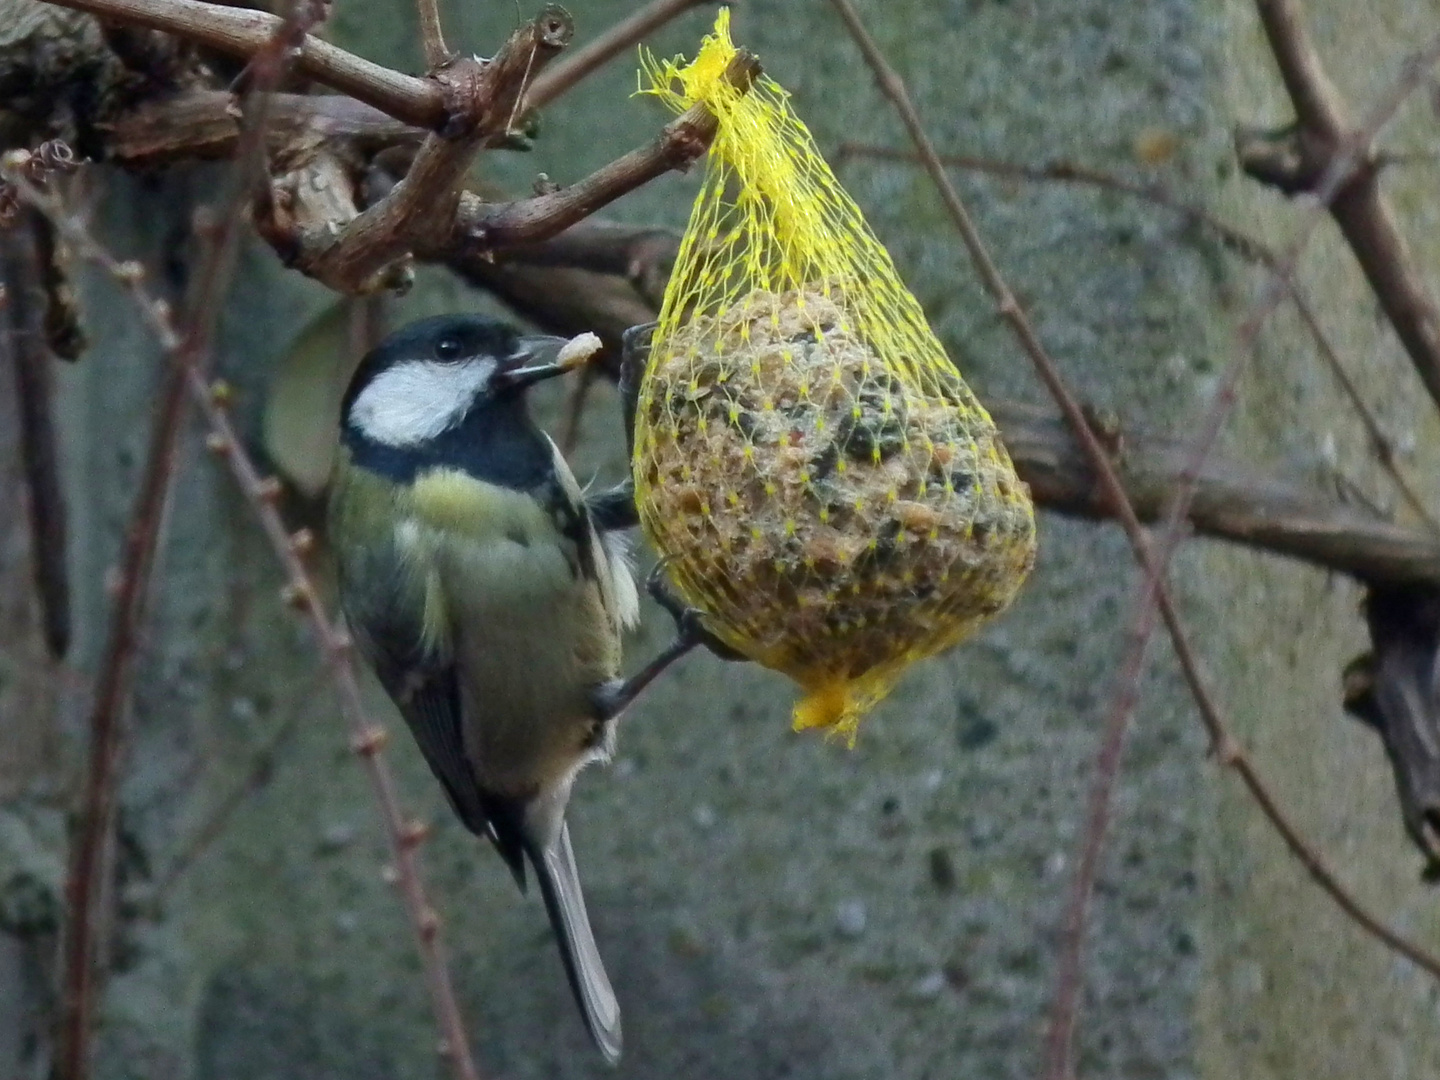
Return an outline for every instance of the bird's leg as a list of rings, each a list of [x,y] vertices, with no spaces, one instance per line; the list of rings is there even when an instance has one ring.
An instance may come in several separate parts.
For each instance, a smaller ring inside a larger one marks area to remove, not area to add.
[[[679,640],[694,638],[696,644],[703,644],[722,661],[741,661],[748,658],[722,642],[704,626],[702,610],[687,605],[669,589],[664,580],[664,569],[671,557],[665,557],[658,562],[647,578],[646,587],[651,598],[671,616],[675,623]]]
[[[641,385],[645,368],[648,362],[652,338],[659,323],[651,323],[632,327],[623,332],[619,371],[618,388],[621,397],[628,456],[633,461],[636,419]]]
[[[621,397],[627,450],[627,461],[633,459],[636,417],[641,383],[650,348],[650,341],[657,324],[651,323],[628,328],[622,336],[622,342],[618,388]],[[635,503],[633,478],[628,477],[621,483],[594,496],[587,503],[595,527],[603,532],[636,527],[639,523],[638,509]]]
[[[627,679],[608,682],[594,692],[594,706],[597,719],[604,721],[611,719],[628,707],[651,683],[671,665],[701,644],[722,660],[745,660],[744,656],[723,643],[703,626],[703,611],[685,605],[664,585],[663,574],[667,560],[662,559],[647,577],[646,587],[652,598],[672,616],[676,625],[676,638],[639,671]]]
[[[702,611],[687,606],[665,586],[663,571],[669,559],[662,559],[647,577],[647,592],[675,621],[677,634],[673,642],[628,680],[611,682],[596,692],[596,709],[600,719],[609,719],[624,709],[657,677],[673,663],[701,644],[722,660],[742,660],[746,658],[722,642],[704,627]],[[631,327],[623,333],[618,388],[621,394],[628,455],[633,458],[636,420],[640,388],[656,323]],[[602,531],[635,527],[640,523],[635,501],[633,477],[595,496],[586,503],[596,528]]]

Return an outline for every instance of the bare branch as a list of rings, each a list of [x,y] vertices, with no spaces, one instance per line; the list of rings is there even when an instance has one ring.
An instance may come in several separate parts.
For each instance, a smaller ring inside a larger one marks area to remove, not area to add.
[[[240,197],[238,192],[231,213],[222,216],[216,240],[198,273],[194,307],[183,334],[168,324],[168,306],[155,306],[167,319],[160,341],[167,365],[162,377],[141,482],[124,541],[108,635],[89,719],[89,744],[82,805],[72,842],[66,892],[67,923],[63,950],[63,981],[55,1072],[59,1080],[85,1080],[91,1073],[90,1045],[98,983],[97,959],[108,853],[112,850],[124,720],[129,703],[134,665],[163,518],[175,471],[187,373],[206,362],[234,247]],[[57,198],[36,187],[34,168],[45,165],[45,154],[14,151],[5,156],[6,179],[69,240],[84,227],[63,209]],[[262,93],[285,73],[279,57],[295,32],[306,33],[324,9],[299,4],[290,18],[281,22],[272,40],[253,58],[260,64],[257,82]],[[139,264],[114,265],[118,277],[138,289],[144,273]],[[253,148],[261,144],[264,106],[248,140]],[[57,163],[74,160],[67,147],[65,155],[48,154]]]
[[[947,166],[998,176],[1035,181],[1079,184],[1102,190],[1117,191],[1175,212],[1190,226],[1201,228],[1216,237],[1224,247],[1254,265],[1277,271],[1281,262],[1281,256],[1260,239],[1229,224],[1207,211],[1182,199],[1164,185],[1133,182],[1111,173],[1062,160],[1035,166],[960,155],[939,155],[939,160]],[[1440,524],[1400,469],[1395,447],[1365,400],[1325,332],[1298,282],[1290,279],[1287,284],[1289,296],[1326,363],[1359,416],[1378,459],[1402,497],[1418,517],[1440,533]],[[844,142],[836,155],[841,161],[855,157],[920,164],[920,157],[913,151]]]
[[[39,215],[27,210],[0,232],[0,314],[2,321],[0,355],[7,351],[14,362],[16,399],[20,431],[20,446],[30,529],[30,558],[47,648],[52,658],[62,659],[67,651],[71,632],[70,585],[67,565],[68,535],[54,412],[52,358],[47,349],[42,331],[42,246],[38,234],[47,227]]]
[[[652,0],[652,2],[619,22],[536,79],[527,98],[527,106],[532,109],[542,108],[562,95],[590,74],[683,12],[712,0]]]
[[[1249,261],[1263,265],[1270,265],[1276,257],[1261,241],[1221,220],[1202,207],[1191,204],[1160,183],[1142,183],[1064,159],[1033,165],[958,154],[937,154],[938,160],[946,166],[1008,179],[1073,184],[1123,193],[1172,211],[1181,217],[1188,225],[1200,227],[1214,235],[1224,246]],[[845,141],[837,150],[837,162],[858,158],[921,164],[921,159],[915,151]]]
[[[1401,470],[1393,441],[1381,426],[1378,419],[1364,400],[1356,383],[1321,325],[1317,314],[1296,282],[1291,282],[1291,300],[1320,351],[1322,357],[1351,403],[1362,423],[1378,460],[1411,510],[1435,533],[1440,533],[1440,523]]]
[[[313,220],[305,219],[304,184],[284,191],[257,215],[257,229],[297,268],[341,292],[367,292],[393,283],[413,250],[432,251],[448,243],[460,201],[462,181],[476,152],[491,138],[506,134],[522,106],[528,78],[569,43],[574,25],[561,7],[551,5],[516,31],[491,61],[482,64],[472,59],[461,59],[444,70],[452,88],[455,107],[445,131],[428,136],[405,176],[382,200],[347,222],[335,220],[333,205],[327,202]]]
[[[1440,881],[1440,689],[1433,678],[1440,649],[1440,588],[1411,586],[1371,588],[1364,607],[1373,650],[1349,664],[1344,675],[1345,709],[1377,732],[1391,761],[1404,827],[1427,863],[1421,877],[1431,882]]]
[[[1047,1052],[1047,1077],[1066,1080],[1073,1075],[1072,1048],[1080,985],[1084,933],[1126,733],[1137,701],[1140,677],[1157,607],[1170,633],[1182,671],[1223,761],[1235,766],[1260,805],[1295,854],[1328,893],[1367,930],[1440,978],[1440,962],[1391,934],[1352,899],[1285,818],[1252,769],[1239,767],[1244,758],[1231,738],[1202,674],[1164,580],[1164,571],[1188,513],[1194,482],[1218,434],[1219,422],[1233,402],[1239,362],[1227,374],[1173,504],[1164,541],[1158,558],[1102,445],[995,264],[944,169],[901,80],[865,28],[850,0],[832,0],[884,93],[892,101],[946,207],[985,286],[1065,416],[1090,461],[1145,573],[1117,697],[1108,719],[1097,761],[1079,869],[1066,914],[1055,1011]],[[1311,225],[1275,275],[1270,293],[1240,332],[1241,356],[1253,350],[1259,327],[1281,299]],[[1334,198],[1357,164],[1353,152],[1334,159],[1319,192],[1323,204]],[[1399,89],[1386,106],[1398,108]],[[1389,113],[1379,112],[1375,129]]]
[[[1287,478],[1255,472],[1233,461],[1208,461],[1196,478],[1187,523],[1200,535],[1242,544],[1264,552],[1302,560],[1374,584],[1440,584],[1440,541],[1432,531],[1387,522],[1370,512],[1322,496]],[[1061,417],[1034,407],[999,400],[988,405],[1019,473],[1030,486],[1038,506],[1049,510],[1096,519],[1114,518],[1112,503],[1083,448]],[[1188,447],[1181,441],[1123,429],[1118,422],[1106,422],[1102,428],[1119,480],[1139,520],[1148,523],[1160,522],[1187,480]]]
[[[52,3],[114,21],[170,32],[231,55],[248,59],[267,46],[282,30],[285,20],[265,12],[191,0],[47,0]],[[405,75],[359,57],[311,35],[304,36],[294,63],[296,71],[410,124],[434,130],[444,126],[451,116],[444,87],[436,80]]]
[[[324,609],[319,590],[307,571],[302,557],[312,542],[305,533],[289,534],[274,504],[280,485],[262,476],[245,450],[226,412],[228,393],[223,386],[211,386],[182,345],[195,334],[182,336],[172,322],[168,305],[151,295],[136,264],[119,262],[94,239],[80,221],[66,214],[56,202],[30,188],[21,188],[28,200],[45,210],[80,257],[94,263],[130,290],[142,315],[180,376],[181,399],[187,394],[195,400],[213,430],[207,445],[226,460],[274,549],[287,576],[286,599],[309,616],[337,692],[340,710],[352,734],[352,746],[371,780],[394,860],[395,878],[415,935],[441,1034],[441,1050],[456,1080],[479,1080],[449,975],[439,918],[428,902],[420,876],[418,848],[427,830],[406,818],[400,807],[395,784],[382,753],[386,732],[367,718],[351,658],[351,642]]]
[[[598,334],[606,348],[599,366],[614,373],[618,364],[620,339],[628,328],[655,320],[656,312],[632,287],[618,277],[575,268],[540,268],[510,261],[475,258],[452,260],[450,267],[470,284],[486,289],[528,320],[555,334],[570,336],[589,330]]]
[[[144,103],[113,121],[106,144],[108,159],[127,168],[154,168],[185,160],[219,160],[235,156],[242,124],[235,112],[233,94],[217,90],[197,90]],[[268,100],[267,153],[282,169],[312,153],[327,141],[344,140],[365,153],[397,145],[420,145],[427,131],[399,121],[379,110],[343,95],[315,96],[273,93]]]
[[[1298,0],[1256,0],[1256,8],[1296,113],[1298,125],[1279,133],[1241,131],[1237,136],[1237,154],[1245,172],[1290,194],[1314,191],[1333,160],[1357,141],[1357,134],[1307,32]],[[1330,212],[1432,399],[1440,405],[1440,311],[1398,227],[1392,208],[1379,187],[1379,170],[1371,145],[1373,132],[1353,152],[1360,156],[1363,165],[1343,184],[1329,204]],[[1435,62],[1422,54],[1409,60],[1410,73],[1401,84],[1423,75]]]
[[[65,930],[60,1030],[56,1071],[61,1080],[83,1080],[90,1075],[89,1045],[96,988],[96,960],[102,868],[112,836],[121,751],[121,734],[155,550],[158,545],[163,509],[174,473],[185,387],[179,366],[171,364],[160,386],[139,490],[124,538],[106,644],[88,723],[89,741],[82,805],[74,826],[66,888],[67,925]],[[57,202],[37,190],[12,167],[9,178],[26,201],[50,215],[52,222],[68,236],[68,228]],[[194,341],[171,333],[164,341],[166,356],[177,356]],[[134,264],[124,266],[121,273],[138,278],[141,269]]]
[[[418,17],[424,52],[428,69],[433,73],[447,64],[451,58],[451,54],[445,43],[437,0],[416,0]]]
[[[480,1080],[450,977],[439,915],[429,903],[421,878],[418,849],[428,831],[426,827],[406,818],[399,801],[396,785],[382,752],[388,734],[367,717],[352,662],[351,642],[323,607],[318,587],[307,572],[302,555],[308,544],[302,534],[289,534],[274,504],[278,483],[263,477],[245,451],[224,407],[226,395],[207,384],[199,370],[192,367],[187,371],[187,388],[212,428],[211,446],[224,457],[278,556],[287,577],[286,597],[309,617],[336,688],[341,713],[352,733],[352,747],[365,769],[377,801],[394,862],[395,880],[415,934],[426,981],[441,1033],[440,1052],[457,1080]]]
[[[716,120],[705,106],[696,105],[668,124],[651,146],[630,152],[578,182],[557,191],[507,203],[485,203],[472,196],[462,199],[456,230],[459,245],[485,251],[521,244],[532,243],[552,237],[628,192],[669,171],[686,168],[705,152],[716,131]],[[761,71],[757,59],[742,49],[727,69],[726,79],[746,91]],[[449,251],[433,252],[432,257],[447,258]]]
[[[1346,111],[1337,91],[1324,72],[1317,52],[1304,27],[1299,4],[1294,0],[1256,0],[1256,6],[1270,46],[1301,124],[1332,144],[1342,141],[1351,131]]]

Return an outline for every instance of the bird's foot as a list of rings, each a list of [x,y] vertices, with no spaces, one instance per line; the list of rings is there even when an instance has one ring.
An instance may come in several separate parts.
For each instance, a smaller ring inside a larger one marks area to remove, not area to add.
[[[667,588],[664,582],[664,570],[667,560],[662,560],[647,577],[646,588],[654,600],[672,616],[676,626],[676,638],[639,671],[626,680],[615,679],[602,685],[592,693],[595,717],[603,722],[612,719],[626,708],[661,674],[672,664],[697,647],[702,645],[723,660],[744,660],[744,656],[718,639],[704,626],[704,613],[699,609],[686,605]]]
[[[723,642],[704,626],[705,613],[700,609],[687,605],[671,591],[665,580],[665,569],[674,556],[667,556],[658,561],[647,577],[646,588],[651,598],[671,616],[675,623],[677,632],[677,640],[688,640],[691,648],[702,645],[720,659],[728,661],[741,661],[748,658]]]

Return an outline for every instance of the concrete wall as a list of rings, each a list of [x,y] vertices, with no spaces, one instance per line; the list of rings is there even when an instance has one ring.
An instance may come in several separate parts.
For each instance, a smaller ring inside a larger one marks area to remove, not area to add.
[[[610,1075],[585,1044],[537,898],[520,899],[497,858],[450,820],[418,754],[400,737],[391,752],[408,804],[439,822],[424,858],[480,1060],[489,1077],[925,1078],[1034,1076],[1053,980],[1053,956],[1100,722],[1111,692],[1136,578],[1117,530],[1043,517],[1037,572],[1010,615],[968,647],[916,670],[864,726],[855,751],[788,731],[789,686],[775,675],[695,657],[664,679],[626,721],[615,766],[585,775],[570,816],[598,936],[625,1009],[626,1060]],[[385,859],[374,810],[304,631],[278,604],[276,572],[225,475],[197,449],[189,439],[135,711],[125,792],[126,919],[105,1009],[101,1075],[216,1079],[433,1077],[434,1030],[407,927],[380,871]],[[1094,915],[1081,1040],[1081,1075],[1131,1078],[1425,1076],[1439,1072],[1435,989],[1349,926],[1311,886],[1228,777],[1218,776],[1164,646],[1148,673]],[[1114,4],[1099,0],[896,0],[861,5],[944,150],[1033,162],[1063,157],[1134,173],[1138,143],[1176,147],[1154,175],[1276,239],[1292,231],[1292,210],[1233,174],[1227,134],[1233,121],[1289,118],[1246,2]],[[1204,408],[1257,283],[1169,215],[1110,194],[965,178],[982,227],[1046,341],[1084,397],[1157,427],[1185,428]],[[1180,590],[1214,680],[1276,788],[1365,898],[1418,938],[1440,941],[1434,896],[1418,883],[1377,742],[1339,713],[1338,672],[1363,644],[1351,586],[1255,556],[1197,546],[1182,558]],[[156,359],[123,301],[93,280],[85,290],[98,347],[64,378],[64,418],[76,524],[77,666],[90,671],[103,639],[103,582],[137,471]],[[929,184],[910,166],[852,161],[842,174],[979,393],[1044,400],[1027,364],[989,307]],[[900,147],[904,137],[827,4],[754,0],[736,14],[736,38],[756,49],[828,150],[847,139]],[[1289,319],[1277,320],[1226,440],[1235,454],[1317,469],[1327,432],[1347,473],[1379,491],[1356,426]],[[662,120],[622,61],[549,110],[534,154],[486,157],[483,174],[521,191],[538,170],[563,183],[644,140]],[[251,418],[298,331],[330,301],[257,248],[247,252],[223,327],[220,359]],[[1327,238],[1305,271],[1343,352],[1364,372],[1387,419],[1434,449],[1433,420],[1420,423],[1416,387],[1342,250]],[[1433,4],[1316,2],[1317,31],[1343,90],[1364,104],[1392,77],[1404,48],[1436,20]],[[106,181],[107,237],[127,254],[156,254],[203,178],[154,184]],[[16,790],[0,817],[0,869],[30,852],[34,873],[58,885],[55,783]],[[333,22],[336,40],[413,70],[420,54],[406,5],[341,0]],[[219,837],[164,896],[154,886],[207,817],[271,746],[275,764]],[[612,477],[623,466],[613,395],[597,393],[576,464]],[[682,224],[696,179],[668,177],[621,203],[617,217]],[[513,20],[509,5],[465,5],[446,25],[453,46],[487,52]],[[1433,233],[1432,167],[1391,178],[1414,240]],[[488,301],[429,273],[396,317]],[[700,11],[659,35],[659,51],[693,50],[710,17]],[[634,5],[573,2],[582,39]],[[652,617],[629,651],[635,663],[666,640],[666,621]],[[1415,109],[1406,130],[1420,141],[1430,118]],[[18,1016],[0,978],[0,1016]]]

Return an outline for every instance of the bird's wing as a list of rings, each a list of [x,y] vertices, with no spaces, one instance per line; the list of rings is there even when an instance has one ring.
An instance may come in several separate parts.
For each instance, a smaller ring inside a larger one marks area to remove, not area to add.
[[[447,664],[421,673],[413,673],[404,680],[406,684],[392,693],[428,765],[443,787],[454,810],[468,829],[478,835],[490,835],[487,817],[482,805],[473,771],[464,751],[459,690],[455,666]]]
[[[464,749],[459,688],[456,666],[448,646],[425,640],[422,618],[416,618],[416,605],[404,603],[400,596],[377,597],[371,593],[364,614],[347,611],[352,631],[383,685],[399,709],[434,776],[440,781],[456,814],[472,833],[490,835],[487,820],[477,789],[476,780]],[[396,566],[371,569],[373,581],[402,583],[406,578],[395,554]]]

